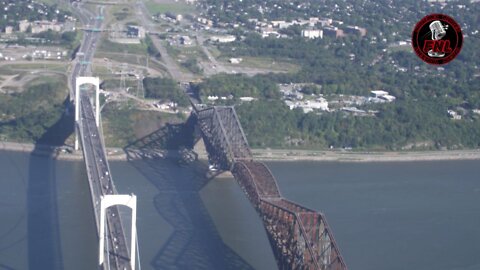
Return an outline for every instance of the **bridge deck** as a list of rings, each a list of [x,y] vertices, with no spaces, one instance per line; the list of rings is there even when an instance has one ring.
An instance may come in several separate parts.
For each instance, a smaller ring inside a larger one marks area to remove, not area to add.
[[[100,201],[100,197],[109,194],[118,194],[112,179],[105,153],[105,149],[101,139],[99,131],[96,125],[92,105],[87,95],[82,94],[80,99],[81,109],[81,119],[79,128],[88,177],[94,208],[97,231],[99,235]],[[109,249],[109,254],[107,259],[111,268],[116,269],[131,269],[129,252],[120,213],[116,205],[107,209],[106,214],[106,221],[108,228],[107,233]]]

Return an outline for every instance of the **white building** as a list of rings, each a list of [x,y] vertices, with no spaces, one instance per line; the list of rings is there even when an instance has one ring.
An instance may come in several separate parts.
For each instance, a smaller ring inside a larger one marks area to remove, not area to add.
[[[461,120],[462,118],[462,116],[456,112],[452,110],[447,110],[447,112],[452,119],[457,120]]]
[[[236,40],[236,37],[232,35],[224,35],[222,36],[212,36],[210,39],[211,41],[216,42],[223,43],[227,43],[232,42]]]
[[[230,58],[229,61],[231,64],[238,64],[244,59],[240,58]]]
[[[242,101],[249,102],[255,100],[255,98],[251,97],[240,97],[239,99]]]
[[[13,27],[11,26],[6,26],[5,29],[5,34],[12,34],[13,32]]]
[[[25,20],[21,20],[20,22],[19,20],[19,32],[26,32],[31,23],[29,21]]]
[[[55,21],[46,21],[46,20],[30,22],[29,22],[25,20],[19,22],[19,31],[22,32],[26,32],[29,27],[31,27],[31,33],[34,34],[50,30],[58,32],[62,31],[63,25]]]
[[[328,101],[322,97],[320,97],[314,101],[310,100],[304,101],[297,101],[285,100],[285,104],[289,107],[290,111],[296,108],[301,108],[305,114],[306,113],[311,112],[315,110],[329,111],[328,105]]]
[[[395,101],[396,97],[391,95],[386,91],[380,90],[372,90],[371,93],[373,97],[374,98],[382,100],[389,102],[391,102]]]
[[[304,30],[301,31],[302,36],[310,39],[323,38],[323,32],[322,30],[318,30],[310,29],[312,30],[306,29]]]

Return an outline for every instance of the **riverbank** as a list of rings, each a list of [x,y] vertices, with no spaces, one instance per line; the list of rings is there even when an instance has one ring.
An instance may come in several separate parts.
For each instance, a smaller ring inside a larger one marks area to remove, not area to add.
[[[412,161],[458,160],[475,160],[480,159],[480,149],[462,150],[428,151],[384,152],[365,152],[343,151],[297,150],[265,149],[252,149],[252,154],[256,160],[265,161],[326,161],[349,162],[389,162]],[[46,145],[36,146],[30,143],[0,142],[0,150],[31,152],[35,151],[35,154],[42,155],[51,155],[54,159],[71,160],[79,160],[83,159],[83,155],[81,151],[69,153],[61,148]],[[127,160],[127,156],[122,148],[107,148],[107,155],[109,160]],[[205,159],[205,156],[199,156],[200,159]]]
[[[252,154],[256,160],[275,161],[326,161],[349,162],[389,162],[412,161],[424,161],[447,160],[475,160],[480,159],[480,149],[464,150],[426,151],[385,152],[366,152],[344,151],[326,151],[304,150],[255,149],[253,149]]]
[[[36,145],[32,143],[26,143],[6,142],[2,141],[0,144],[0,150],[14,151],[32,153],[42,156],[50,156],[55,159],[68,160],[83,160],[83,155],[82,151],[74,151],[72,154],[65,150],[65,148],[46,145]],[[110,160],[127,160],[127,157],[123,149],[119,148],[107,148],[107,155]]]

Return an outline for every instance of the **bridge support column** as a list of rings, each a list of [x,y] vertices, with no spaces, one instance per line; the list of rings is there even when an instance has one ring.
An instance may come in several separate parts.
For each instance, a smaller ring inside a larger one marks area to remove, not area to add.
[[[96,112],[95,119],[97,127],[99,127],[100,113],[99,89],[100,81],[98,77],[77,77],[75,85],[75,117],[76,127],[75,146],[75,150],[79,149],[79,135],[78,125],[80,125],[80,86],[84,84],[91,84],[95,86],[95,102]]]
[[[106,195],[101,197],[100,219],[99,252],[99,266],[101,267],[104,262],[104,258],[105,236],[105,231],[106,209],[112,206],[117,205],[121,205],[129,207],[132,211],[131,237],[130,258],[130,263],[132,270],[136,269],[135,268],[136,250],[136,238],[137,234],[136,227],[136,215],[137,209],[136,205],[137,201],[136,199],[136,195],[132,194],[133,195]]]

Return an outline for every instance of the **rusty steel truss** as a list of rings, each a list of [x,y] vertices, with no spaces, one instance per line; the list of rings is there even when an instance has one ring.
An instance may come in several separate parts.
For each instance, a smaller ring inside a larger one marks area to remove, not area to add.
[[[307,208],[286,199],[280,193],[276,180],[266,165],[260,162],[254,161],[249,146],[234,108],[227,106],[217,106],[199,109],[194,106],[194,116],[197,120],[197,124],[206,146],[210,163],[214,163],[224,170],[230,170],[240,186],[261,217],[276,259],[279,269],[296,269],[343,270],[348,269],[340,253],[331,231],[323,214]]]
[[[236,160],[248,160],[252,159],[251,151],[242,128],[239,122],[238,117],[233,107],[227,106],[216,106],[196,111],[197,123],[200,129],[209,155],[210,161],[224,170],[230,170]]]

